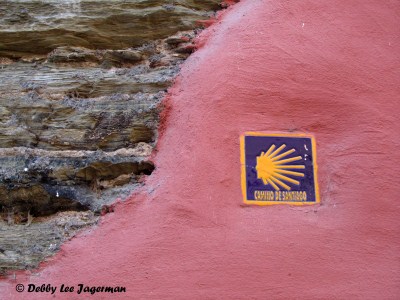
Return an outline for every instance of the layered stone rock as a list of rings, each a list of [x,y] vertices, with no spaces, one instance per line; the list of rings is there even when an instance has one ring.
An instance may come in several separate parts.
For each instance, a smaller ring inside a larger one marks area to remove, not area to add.
[[[59,46],[79,46],[91,49],[121,49],[139,46],[150,41],[167,37],[181,31],[192,29],[196,25],[196,21],[209,18],[213,10],[217,10],[219,1],[215,0],[196,1],[184,0],[167,1],[153,0],[130,0],[126,1],[116,0],[111,1],[107,0],[14,0],[10,1],[3,1],[0,10],[0,56],[19,57],[30,53],[37,54],[46,54]]]
[[[156,1],[152,0],[134,1],[88,1],[18,0],[3,2],[0,11],[0,233],[0,270],[34,267],[44,258],[58,249],[62,241],[74,235],[78,229],[95,224],[99,214],[109,212],[108,206],[117,198],[128,196],[134,188],[142,185],[143,178],[151,173],[155,167],[149,157],[156,142],[159,113],[162,108],[161,101],[178,72],[181,64],[194,49],[193,40],[199,20],[209,18],[219,6],[217,0],[199,1]]]

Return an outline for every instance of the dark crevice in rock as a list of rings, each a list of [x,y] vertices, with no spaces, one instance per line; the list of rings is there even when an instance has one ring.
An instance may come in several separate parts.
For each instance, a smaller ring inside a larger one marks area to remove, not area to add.
[[[99,181],[110,180],[116,179],[122,175],[135,174],[141,174],[150,175],[154,169],[154,165],[150,162],[142,162],[140,163],[130,162],[112,163],[108,162],[100,161],[99,162],[95,162],[81,169],[75,174],[77,179],[87,182]]]
[[[9,224],[16,224],[27,223],[29,220],[29,216],[36,217],[49,216],[61,211],[81,211],[88,210],[88,207],[57,192],[53,193],[51,190],[47,190],[44,185],[37,184],[39,185],[28,185],[25,187],[10,185],[0,186],[0,209],[3,214],[2,219]]]

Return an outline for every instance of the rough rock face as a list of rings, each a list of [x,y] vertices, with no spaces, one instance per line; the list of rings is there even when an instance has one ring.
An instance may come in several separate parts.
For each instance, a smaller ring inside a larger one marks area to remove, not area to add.
[[[25,53],[46,54],[59,46],[79,46],[91,49],[121,49],[139,46],[145,43],[170,36],[179,31],[192,29],[196,21],[210,16],[210,11],[217,9],[220,1],[214,0],[206,0],[202,1],[188,0],[163,1],[157,0],[130,0],[126,1],[118,0],[30,0],[7,0],[2,2],[0,10],[0,55],[12,57],[17,57]]]
[[[158,117],[163,96],[179,70],[180,65],[194,49],[192,41],[195,36],[199,20],[210,18],[219,6],[217,0],[199,1],[182,0],[172,1],[137,0],[133,1],[56,1],[50,0],[36,1],[3,1],[0,10],[0,255],[0,270],[32,267],[59,248],[60,243],[74,234],[80,228],[97,223],[98,214],[108,212],[110,204],[118,197],[127,197],[134,187],[141,184],[143,176],[149,175],[155,167],[149,158],[157,138]]]

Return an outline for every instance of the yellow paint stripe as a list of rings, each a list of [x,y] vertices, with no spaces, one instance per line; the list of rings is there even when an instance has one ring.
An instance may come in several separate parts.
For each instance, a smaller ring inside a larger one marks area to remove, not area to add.
[[[295,157],[283,160],[276,162],[275,163],[276,165],[280,165],[285,163],[295,161],[302,160],[302,157],[301,156],[297,156]]]
[[[279,173],[274,173],[273,176],[281,179],[288,182],[298,185],[301,183],[298,181],[283,175],[277,174]]]
[[[245,155],[245,137],[243,134],[240,138],[240,152],[241,172],[241,181],[242,193],[245,204],[247,200],[247,194],[246,175]]]
[[[273,182],[272,183],[271,179],[267,179],[268,183],[272,184],[270,185],[273,186],[276,191],[279,191],[280,190],[278,186]]]
[[[269,155],[269,158],[272,158],[276,155],[287,146],[284,144],[279,147],[279,148]]]
[[[274,150],[276,146],[273,144],[268,150],[265,154],[265,156],[267,156]]]
[[[287,190],[288,190],[292,189],[287,185],[273,176],[271,176],[270,179],[274,182],[278,184]]]
[[[291,149],[291,150],[284,152],[284,153],[277,156],[272,159],[271,160],[271,161],[275,161],[280,159],[281,158],[286,156],[296,151],[294,150],[296,149]]]
[[[275,165],[275,168],[278,169],[305,169],[305,166],[303,165]]]
[[[304,177],[304,174],[302,173],[290,171],[277,169],[275,172],[279,174],[286,174],[300,177]]]
[[[266,185],[268,184],[267,180],[264,178],[262,178],[263,183]]]

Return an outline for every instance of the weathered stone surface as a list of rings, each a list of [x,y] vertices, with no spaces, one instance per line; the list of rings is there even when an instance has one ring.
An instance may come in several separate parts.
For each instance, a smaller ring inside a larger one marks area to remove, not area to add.
[[[120,79],[119,85],[115,82],[105,83],[103,93],[112,92],[114,87],[122,93],[93,98],[80,98],[64,95],[70,93],[82,93],[87,87],[84,83],[73,90],[67,88],[68,83],[59,78],[55,78],[58,74],[48,80],[47,88],[43,88],[42,92],[31,91],[25,92],[18,88],[14,90],[11,82],[7,85],[7,77],[3,80],[5,92],[0,96],[0,103],[2,107],[0,111],[0,147],[36,147],[46,149],[81,149],[94,150],[98,149],[111,150],[131,146],[139,142],[154,142],[154,131],[157,125],[158,105],[163,95],[158,88],[154,88],[152,93],[124,93],[124,86],[129,90],[145,89],[153,84],[153,82],[135,85],[134,81],[130,86],[127,75],[120,76],[112,73],[109,78],[116,81]],[[54,97],[61,97],[55,101]],[[38,80],[42,79],[39,74]],[[100,83],[98,89],[102,88]],[[90,75],[90,69],[87,74]],[[23,74],[19,78],[23,78]]]
[[[51,52],[45,60],[30,62],[11,62],[5,59],[0,70],[0,147],[36,147],[46,149],[83,149],[92,150],[101,149],[110,151],[123,147],[128,147],[140,142],[153,143],[158,116],[158,105],[165,91],[171,84],[187,54],[178,53],[180,44],[190,42],[194,36],[192,32],[188,32],[174,43],[163,41],[159,41],[134,49],[96,51],[73,47],[62,47]]]
[[[51,0],[3,0],[0,6],[0,270],[35,267],[42,260],[56,251],[62,241],[71,236],[79,229],[95,223],[99,214],[111,212],[110,205],[115,199],[128,197],[133,189],[142,185],[143,177],[150,174],[155,167],[149,158],[157,139],[158,120],[162,99],[178,72],[181,64],[194,49],[193,40],[199,20],[209,18],[219,6],[219,0],[196,1],[192,0],[163,1],[151,0],[105,1]]]
[[[102,205],[110,203],[113,199],[99,201],[99,193],[104,187],[111,188],[113,181],[118,178],[116,186],[121,185],[121,181],[134,183],[142,175],[150,175],[154,168],[153,163],[148,160],[152,147],[145,143],[139,143],[137,147],[129,149],[122,149],[113,152],[93,151],[51,151],[22,148],[0,149],[0,162],[1,166],[0,173],[0,205],[6,211],[14,210],[27,214],[29,210],[34,215],[47,215],[59,210],[48,208],[58,204],[63,199],[74,202],[94,211],[98,211]],[[61,204],[67,211],[71,205]],[[125,176],[122,181],[121,175]]]
[[[171,1],[149,0],[130,0],[126,1],[118,0],[61,0],[12,0],[3,1],[0,10],[0,56],[17,57],[28,53],[45,54],[60,46],[79,46],[92,49],[120,49],[138,46],[150,41],[167,37],[179,31],[191,29],[196,25],[196,21],[209,18],[214,10],[218,8],[219,0],[194,1],[184,0]]]
[[[0,274],[6,270],[11,269],[21,269],[34,268],[46,257],[51,255],[58,250],[62,242],[72,237],[81,229],[91,225],[95,225],[99,217],[90,211],[81,212],[71,211],[66,212],[61,212],[51,217],[46,217],[30,220],[31,223],[21,224],[13,224],[10,219],[8,223],[0,220]]]

